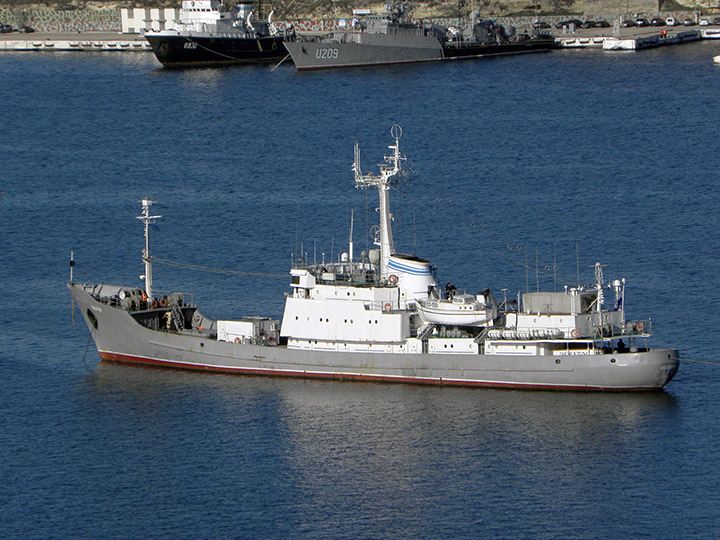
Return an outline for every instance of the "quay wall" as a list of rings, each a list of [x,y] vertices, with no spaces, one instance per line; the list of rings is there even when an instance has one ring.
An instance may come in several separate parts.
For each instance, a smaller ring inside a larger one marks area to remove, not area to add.
[[[17,28],[27,25],[38,31],[46,32],[121,31],[121,18],[120,9],[114,8],[81,9],[69,10],[57,10],[35,6],[19,7],[0,6],[0,23],[10,24]]]

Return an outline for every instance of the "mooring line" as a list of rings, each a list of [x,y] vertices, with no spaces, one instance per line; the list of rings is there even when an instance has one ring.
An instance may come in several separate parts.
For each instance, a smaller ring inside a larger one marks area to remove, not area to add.
[[[675,359],[682,362],[686,362],[704,364],[718,366],[720,366],[720,362],[704,361],[688,359],[688,358],[673,357],[673,359]]]
[[[92,337],[92,333],[91,331],[89,337],[83,357],[82,361],[88,371],[91,371],[90,367],[87,365],[86,361],[86,357]]]
[[[278,67],[286,60],[291,56],[288,54],[277,64],[270,70],[271,72],[275,70]]]

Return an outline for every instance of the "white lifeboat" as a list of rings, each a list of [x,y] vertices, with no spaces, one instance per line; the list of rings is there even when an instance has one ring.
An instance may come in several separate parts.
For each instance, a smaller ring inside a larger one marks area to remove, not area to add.
[[[417,300],[417,308],[422,320],[427,323],[458,326],[482,326],[491,323],[495,316],[495,310],[487,306],[472,294],[461,293],[455,295],[450,299],[439,299],[429,298]]]

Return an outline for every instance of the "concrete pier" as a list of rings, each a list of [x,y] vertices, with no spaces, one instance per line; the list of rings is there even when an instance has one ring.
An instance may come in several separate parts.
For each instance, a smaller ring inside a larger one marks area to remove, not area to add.
[[[720,39],[720,26],[686,27],[641,27],[621,28],[618,34],[613,36],[613,29],[578,29],[570,34],[553,31],[557,44],[563,48],[595,48],[607,50],[637,50],[654,47],[673,45],[703,39]],[[114,32],[36,32],[34,33],[16,33],[0,34],[0,51],[117,51],[148,52],[153,50],[143,35]],[[661,30],[667,30],[666,35],[662,35]]]
[[[151,46],[144,37],[137,34],[123,34],[115,32],[79,32],[75,33],[61,32],[37,32],[33,33],[16,33],[0,34],[0,50],[19,51],[123,51],[145,52],[152,51]]]
[[[639,50],[649,48],[681,44],[702,39],[720,39],[720,27],[715,26],[697,27],[675,26],[677,27],[637,27],[621,28],[619,32],[615,33],[612,28],[600,29],[579,29],[572,33],[555,34],[558,45],[564,48],[601,48],[605,50]]]
[[[690,30],[676,33],[669,32],[665,36],[661,34],[654,34],[632,39],[609,38],[604,41],[603,46],[603,50],[636,50],[678,44],[703,39],[699,30]]]

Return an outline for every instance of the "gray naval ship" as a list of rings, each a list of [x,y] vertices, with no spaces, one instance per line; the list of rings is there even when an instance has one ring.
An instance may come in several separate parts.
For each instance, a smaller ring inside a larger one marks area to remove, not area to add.
[[[314,265],[298,259],[292,266],[282,321],[262,316],[245,316],[232,320],[215,320],[207,316],[183,293],[156,294],[152,287],[152,257],[149,250],[149,224],[158,217],[150,214],[151,201],[145,198],[141,218],[145,226],[144,287],[81,283],[71,280],[68,287],[86,322],[102,360],[108,362],[237,374],[380,382],[533,389],[588,390],[657,390],[673,378],[679,366],[677,349],[649,348],[650,321],[625,319],[625,279],[603,285],[602,265],[596,264],[594,285],[568,288],[561,292],[534,292],[523,294],[521,306],[505,300],[499,303],[488,289],[474,295],[440,287],[429,260],[396,252],[392,232],[388,193],[401,174],[404,157],[399,151],[400,127],[392,128],[393,142],[378,175],[362,172],[356,143],[354,169],[356,187],[378,189],[380,223],[373,228],[376,248],[355,256],[351,232],[347,250],[335,261]],[[615,295],[610,309],[603,308],[606,296]]]
[[[482,57],[535,52],[544,52],[556,47],[554,39],[549,35],[516,34],[514,28],[500,25],[491,20],[474,20],[463,29],[433,25],[423,25],[412,21],[407,12],[405,3],[396,1],[381,15],[371,15],[353,23],[353,27],[346,31],[333,32],[326,36],[316,37],[291,35],[283,42],[298,70],[354,67]]]

